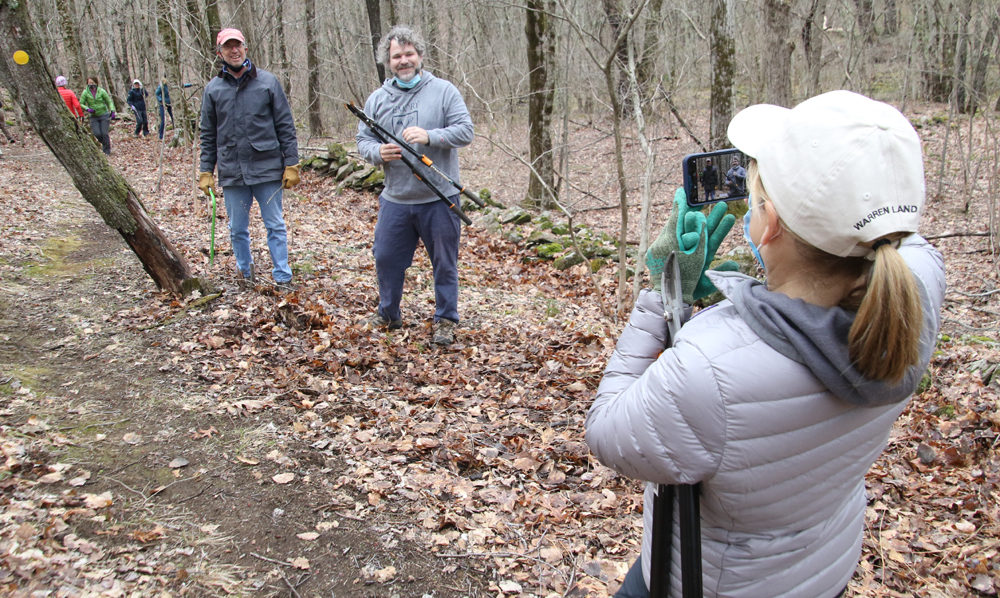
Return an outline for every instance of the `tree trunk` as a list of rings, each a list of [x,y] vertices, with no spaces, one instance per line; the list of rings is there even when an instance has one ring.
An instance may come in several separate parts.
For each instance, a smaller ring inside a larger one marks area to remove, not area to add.
[[[11,92],[38,134],[67,171],[85,200],[92,204],[108,226],[118,231],[141,262],[145,270],[159,287],[171,292],[185,294],[196,288],[201,288],[202,282],[194,277],[187,263],[148,215],[139,200],[138,194],[121,175],[115,171],[93,143],[88,129],[71,116],[52,84],[39,44],[30,27],[27,3],[22,1],[0,0],[0,77],[11,85]],[[18,50],[26,51],[31,59],[27,65],[15,65],[10,57]]]
[[[205,16],[208,27],[209,39],[213,49],[213,57],[214,53],[215,42],[218,34],[222,28],[220,15],[218,5],[218,0],[206,0],[206,11]]]
[[[385,79],[385,66],[378,60],[377,53],[377,48],[382,36],[380,2],[379,0],[365,0],[369,25],[373,53],[377,74],[377,79],[379,86]]]
[[[106,47],[103,40],[113,37],[106,31],[107,19],[102,15],[98,16],[94,14],[94,3],[87,3],[85,13],[89,16],[93,30],[91,40],[96,46],[97,53],[100,58],[100,69],[103,80],[103,86],[111,96],[117,108],[122,109],[126,108],[126,100],[127,88],[123,92],[124,80],[128,78],[128,73],[119,74],[119,76],[112,72],[111,67],[114,61],[115,51],[113,45]]]
[[[923,58],[923,86],[927,99],[933,102],[948,102],[950,97],[952,88],[952,71],[954,63],[954,52],[956,48],[956,34],[946,31],[942,17],[942,12],[947,12],[939,3],[928,1],[923,11],[924,20],[919,31],[924,35],[924,42],[922,50]]]
[[[663,0],[651,0],[648,11],[650,15],[646,18],[643,48],[637,68],[636,78],[640,94],[644,102],[649,100],[655,91],[656,84],[655,77],[656,71],[655,67],[656,59],[662,55],[659,32]]]
[[[149,81],[145,73],[141,72],[139,64],[133,68],[129,61],[126,26],[126,19],[118,13],[117,9],[112,9],[112,14],[114,22],[113,30],[116,26],[118,34],[116,40],[112,40],[113,45],[117,41],[117,67],[120,73],[131,73],[137,78],[142,79],[145,86]]]
[[[396,0],[385,0],[386,4],[388,8],[388,23],[390,28],[395,25],[399,24],[399,13],[397,9]]]
[[[894,35],[898,32],[899,26],[899,12],[896,0],[886,0],[885,6],[884,25],[884,34],[888,36]]]
[[[210,35],[205,21],[202,17],[197,0],[186,0],[184,17],[191,34],[195,37],[193,47],[198,58],[197,71],[205,82],[209,81],[215,73],[214,65],[215,61],[214,42],[214,37]]]
[[[243,33],[245,40],[245,44],[249,49],[258,50],[257,38],[257,34],[253,26],[259,17],[258,13],[254,10],[254,6],[252,0],[232,0],[230,13],[232,24],[227,26],[235,27]]]
[[[175,134],[171,142],[173,148],[193,142],[195,118],[184,92],[182,75],[180,69],[177,37],[171,21],[172,14],[169,0],[157,0],[156,5],[157,28],[161,39],[162,61],[168,82],[168,87],[177,91],[171,96],[171,102],[175,112],[175,116],[180,119],[180,127],[175,126]]]
[[[863,43],[865,47],[869,46],[873,43],[875,35],[875,17],[873,5],[873,0],[854,0],[856,11],[856,19]]]
[[[530,156],[533,172],[529,173],[529,184],[525,203],[547,209],[553,208],[554,198],[548,194],[554,187],[553,153],[551,133],[551,124],[555,91],[554,87],[555,27],[551,16],[554,11],[554,2],[550,0],[527,0],[525,32],[527,41],[527,56],[529,72],[528,120]]]
[[[319,89],[319,66],[317,45],[315,0],[305,0],[306,40],[307,47],[308,87],[307,93],[308,101],[308,117],[311,136],[323,136],[325,133],[321,116]]]
[[[990,56],[1000,25],[1000,16],[994,14],[991,18],[979,50],[979,54],[973,72],[967,109],[968,114],[975,114],[987,97],[986,79]]]
[[[732,91],[735,72],[735,41],[733,35],[733,0],[712,0],[712,12],[710,28],[711,58],[710,138],[709,145],[711,150],[729,147],[727,129],[733,113]]]
[[[956,111],[961,114],[967,110],[966,99],[966,70],[968,58],[968,28],[971,17],[971,2],[958,2],[958,30],[954,57],[952,81],[952,91],[949,101],[953,103]]]
[[[790,3],[786,0],[764,0],[765,20],[768,35],[764,60],[765,102],[791,108],[791,58],[795,43],[789,38],[790,26]]]
[[[627,46],[623,43],[618,45],[615,53],[616,59],[615,63],[617,74],[617,102],[623,111],[622,118],[628,118],[631,113],[631,104],[629,100],[628,79],[625,73],[625,66],[627,62]],[[611,29],[612,40],[621,38],[623,15],[618,0],[602,0],[602,4],[606,18]]]
[[[291,98],[291,84],[290,73],[291,69],[289,63],[285,35],[283,11],[284,2],[276,2],[276,17],[279,59],[281,67],[281,79],[286,97]]]
[[[62,26],[64,42],[64,52],[68,55],[69,69],[68,77],[71,87],[79,90],[84,88],[89,74],[82,47],[79,26],[79,17],[76,11],[74,0],[56,0],[56,4]]]
[[[822,62],[823,34],[821,29],[825,16],[827,0],[812,0],[804,22],[801,35],[807,67],[807,74],[805,90],[805,97],[811,97],[819,93]]]

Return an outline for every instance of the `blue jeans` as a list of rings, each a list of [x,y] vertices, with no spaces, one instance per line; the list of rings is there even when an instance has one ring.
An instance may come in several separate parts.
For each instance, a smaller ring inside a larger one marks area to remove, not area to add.
[[[379,314],[390,320],[401,320],[400,304],[402,297],[406,271],[411,264],[419,240],[422,240],[432,263],[435,288],[435,322],[443,318],[458,322],[458,282],[457,263],[460,238],[460,220],[443,201],[420,204],[398,204],[380,198],[378,218],[375,230],[373,251],[379,288]]]
[[[159,139],[162,140],[163,138],[165,127],[165,123],[164,104],[160,103],[159,106]],[[172,106],[166,106],[166,111],[169,112],[172,124],[173,124]]]
[[[249,222],[250,210],[256,197],[267,233],[267,242],[273,266],[272,277],[276,283],[290,282],[292,275],[288,262],[287,237],[282,208],[282,180],[277,180],[253,185],[229,186],[224,187],[224,196],[231,242],[238,269],[246,278],[250,273],[250,267],[253,262],[250,247]]]

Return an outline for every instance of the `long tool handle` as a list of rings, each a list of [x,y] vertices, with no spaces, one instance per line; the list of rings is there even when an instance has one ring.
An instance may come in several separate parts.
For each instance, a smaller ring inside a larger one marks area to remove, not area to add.
[[[666,598],[669,592],[671,565],[671,543],[674,495],[674,486],[662,484],[657,486],[657,492],[654,502],[652,540],[651,547],[650,578],[649,594],[650,598]]]
[[[400,159],[411,171],[415,177],[422,181],[440,200],[445,202],[454,213],[467,225],[472,225],[472,220],[462,211],[460,206],[446,197],[437,187],[428,180],[420,175],[416,165],[408,159],[405,155],[401,155]],[[365,123],[376,137],[384,143],[390,143],[385,135],[392,135],[379,126],[364,113],[351,104],[345,104],[352,113]],[[374,123],[375,127],[371,126]]]
[[[700,485],[677,485],[680,528],[681,550],[682,594],[684,598],[703,598],[702,564],[699,497]]]
[[[473,191],[459,184],[439,169],[433,165],[433,161],[424,154],[417,152],[414,148],[372,119],[363,111],[351,104],[345,104],[352,113],[363,122],[386,144],[390,138],[397,145],[411,154],[457,189],[460,193],[472,200],[480,207],[485,207],[485,202]]]
[[[210,256],[210,267],[214,264],[215,244],[216,213],[216,198],[210,186],[209,191],[211,200],[212,216],[211,222],[210,245],[209,258]]]
[[[667,598],[669,592],[673,526],[673,496],[677,496],[680,527],[681,595],[685,598],[703,598],[703,588],[699,494],[701,485],[678,484],[674,485],[659,485],[654,505],[650,571],[650,598]],[[684,311],[679,265],[676,254],[672,253],[668,256],[661,275],[661,294],[667,329],[666,349],[673,345],[680,330]]]

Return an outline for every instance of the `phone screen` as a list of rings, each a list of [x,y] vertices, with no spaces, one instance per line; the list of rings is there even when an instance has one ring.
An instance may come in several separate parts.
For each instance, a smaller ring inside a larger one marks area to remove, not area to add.
[[[688,205],[693,207],[706,205],[722,201],[744,200],[748,197],[746,168],[748,159],[744,153],[736,149],[728,149],[707,153],[691,154],[684,157],[682,163],[683,178]]]

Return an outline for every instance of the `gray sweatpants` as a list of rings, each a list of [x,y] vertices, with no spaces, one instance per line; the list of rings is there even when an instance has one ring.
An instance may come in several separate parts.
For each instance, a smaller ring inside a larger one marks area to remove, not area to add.
[[[100,116],[90,116],[90,123],[93,135],[101,142],[103,151],[107,155],[111,155],[110,124],[110,114],[106,113]]]

